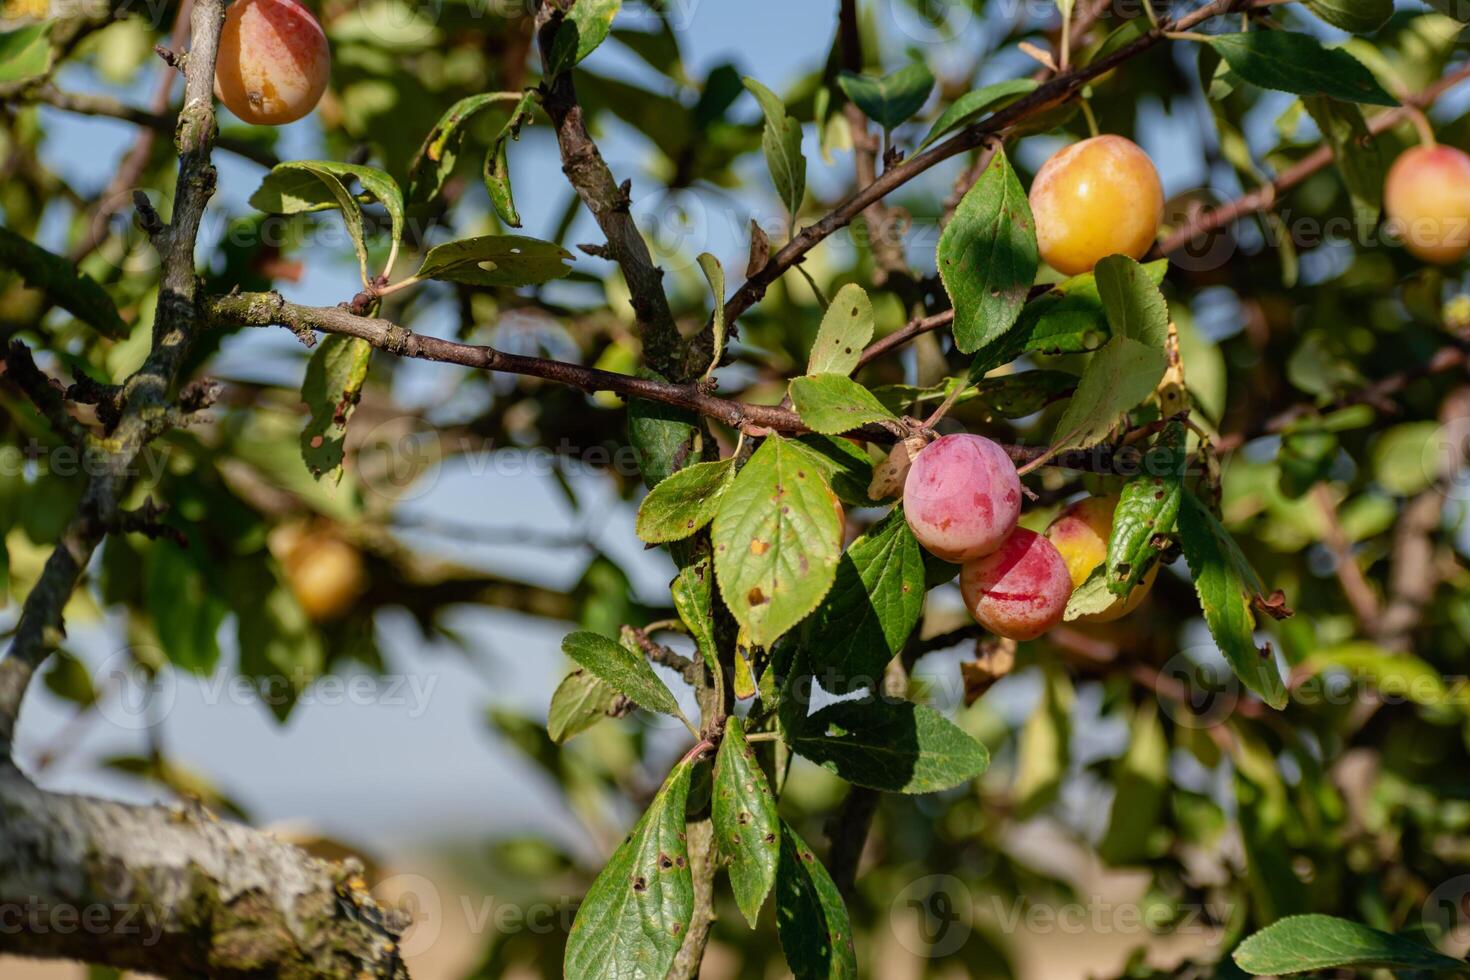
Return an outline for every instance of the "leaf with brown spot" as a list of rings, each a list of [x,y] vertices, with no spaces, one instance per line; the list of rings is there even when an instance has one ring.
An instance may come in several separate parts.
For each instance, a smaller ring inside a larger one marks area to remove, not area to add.
[[[775,882],[779,850],[776,838],[779,823],[774,796],[759,765],[753,760],[740,717],[730,717],[716,759],[712,800],[712,820],[720,852],[730,859],[728,873],[738,906],[753,929],[765,899]]]

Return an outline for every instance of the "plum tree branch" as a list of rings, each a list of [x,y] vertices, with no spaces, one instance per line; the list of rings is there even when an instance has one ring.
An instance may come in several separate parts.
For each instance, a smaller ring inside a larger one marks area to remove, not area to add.
[[[806,255],[815,246],[862,214],[869,206],[941,162],[966,151],[982,145],[1033,116],[1070,99],[1092,79],[1164,42],[1167,32],[1186,30],[1214,17],[1252,7],[1258,0],[1214,0],[1197,10],[1173,20],[1167,20],[1129,44],[1093,62],[1052,78],[1024,97],[919,154],[889,168],[812,225],[803,228],[738,288],[725,305],[725,323],[731,323],[763,297],[766,289]]]
[[[1324,144],[1281,173],[1270,183],[1245,194],[1234,200],[1196,216],[1189,224],[1169,233],[1153,251],[1154,257],[1167,255],[1243,216],[1271,208],[1282,193],[1296,186],[1333,162],[1332,149]],[[1410,118],[1413,112],[1428,108],[1453,87],[1470,77],[1470,60],[1426,88],[1405,98],[1404,105],[1375,115],[1368,122],[1369,130],[1376,136]],[[912,319],[902,327],[870,344],[859,359],[859,368],[910,342],[920,335],[952,324],[954,313],[951,309]]]
[[[658,381],[555,360],[508,353],[486,346],[469,344],[416,334],[393,321],[356,315],[341,307],[310,307],[292,303],[273,293],[237,293],[204,300],[205,315],[219,325],[257,327],[282,326],[305,338],[315,331],[357,337],[390,354],[552,381],[590,393],[605,391],[682,408],[738,429],[757,428],[798,436],[810,431],[796,412],[777,406],[757,405],[713,395],[701,384]],[[1105,445],[1094,449],[1066,452],[1054,456],[1048,465],[1094,472],[1115,472],[1114,453]],[[1046,447],[1010,445],[1004,447],[1016,464],[1030,463],[1046,454]],[[892,443],[895,435],[878,425],[852,430],[851,434],[878,443]]]
[[[607,240],[608,254],[617,263],[628,286],[646,361],[657,373],[683,381],[682,342],[662,284],[663,271],[654,264],[647,245],[630,213],[630,182],[619,185],[587,130],[570,71],[563,71],[543,84],[543,105],[555,128],[564,174],[593,215]],[[553,40],[561,22],[561,12],[555,3],[542,0],[537,11],[538,41],[544,62],[550,62]]]

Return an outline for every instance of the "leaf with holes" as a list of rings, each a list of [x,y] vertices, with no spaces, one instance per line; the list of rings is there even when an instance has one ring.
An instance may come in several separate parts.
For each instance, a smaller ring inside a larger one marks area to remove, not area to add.
[[[774,890],[778,937],[794,980],[856,980],[858,974],[851,922],[841,895],[823,864],[790,825],[781,821],[781,846]]]
[[[1334,916],[1314,914],[1291,916],[1277,921],[1243,940],[1232,954],[1235,964],[1252,975],[1284,975],[1342,968],[1361,970],[1373,968],[1410,970],[1470,972],[1470,964],[1442,954],[1424,944]]]
[[[686,842],[686,806],[695,762],[687,759],[676,765],[641,819],[595,879],[579,908],[567,938],[563,973],[568,980],[623,980],[665,977],[680,947],[694,911],[694,894]]]
[[[836,435],[858,429],[867,424],[885,421],[897,421],[890,411],[865,387],[842,374],[817,374],[792,379],[789,389],[793,405],[805,425],[813,431],[828,435]]]
[[[1274,658],[1256,646],[1254,638],[1255,623],[1250,596],[1257,591],[1254,583],[1248,585],[1235,556],[1237,550],[1228,533],[1202,503],[1191,493],[1185,493],[1177,519],[1185,558],[1191,572],[1207,626],[1225,658],[1242,682],[1272,707],[1279,709],[1286,707],[1287,695]]]
[[[733,716],[727,722],[716,760],[712,796],[712,823],[720,853],[729,859],[728,873],[737,904],[753,929],[762,906],[775,881],[780,848],[779,825],[774,796],[745,736],[741,719]]]
[[[1140,583],[1157,556],[1153,541],[1155,536],[1169,534],[1174,528],[1183,492],[1183,478],[1187,461],[1186,430],[1181,421],[1170,422],[1144,457],[1142,472],[1130,479],[1121,492],[1114,514],[1106,561],[1108,590],[1116,596],[1126,596]]]
[[[851,783],[883,791],[920,794],[952,788],[978,776],[989,767],[987,748],[932,708],[904,701],[862,700],[834,703],[797,722],[788,739],[793,750]]]
[[[815,608],[832,584],[842,548],[843,508],[808,454],[780,436],[768,437],[728,487],[714,521],[712,535],[718,584],[727,606],[756,646],[768,647]]]
[[[341,480],[347,424],[360,398],[367,374],[372,348],[366,340],[333,333],[323,339],[309,360],[302,388],[302,399],[311,413],[300,439],[302,457],[315,477],[331,476],[334,482]]]
[[[1284,91],[1304,96],[1321,95],[1345,101],[1394,107],[1399,103],[1381,87],[1371,72],[1348,52],[1339,48],[1326,48],[1312,35],[1282,30],[1261,30],[1209,36],[1207,42],[1240,78],[1259,87]]]
[[[748,77],[743,79],[744,86],[758,101],[765,117],[762,141],[763,152],[774,184],[789,214],[794,216],[798,213],[805,192],[806,176],[806,162],[801,150],[802,130],[800,123],[788,114],[780,97],[757,81]]]
[[[840,694],[862,687],[875,687],[881,681],[886,664],[899,652],[917,624],[924,604],[925,576],[923,552],[898,507],[849,546],[842,559],[832,589],[809,620],[801,644],[808,654],[807,667],[827,691]]]
[[[466,131],[474,119],[497,106],[507,104],[503,93],[484,93],[463,98],[450,107],[428,133],[410,164],[407,199],[416,204],[428,203],[436,199],[455,168]],[[492,144],[491,153],[508,138],[518,138],[519,130],[531,117],[535,99],[534,89],[523,94]]]
[[[970,354],[1006,333],[1017,320],[1037,272],[1039,260],[1033,220],[1025,192],[1002,150],[997,150],[982,176],[964,196],[940,239],[937,252],[938,271],[954,307],[953,331],[957,348]]]
[[[582,61],[606,39],[610,32],[612,23],[621,6],[621,0],[575,0],[562,22],[558,25],[546,62],[546,76],[553,77],[570,69]]]
[[[568,251],[553,243],[523,236],[509,235],[488,235],[444,244],[429,250],[416,277],[475,285],[514,287],[540,284],[567,276],[572,270],[563,263],[573,257]]]
[[[733,458],[716,461],[695,463],[675,473],[652,489],[639,507],[635,528],[640,539],[650,544],[665,543],[689,537],[714,518],[724,493],[734,477]]]
[[[825,374],[850,375],[857,367],[863,350],[872,337],[874,330],[874,316],[871,301],[863,287],[850,282],[840,288],[825,312],[809,357],[807,375]]]
[[[579,665],[642,707],[679,718],[684,717],[669,689],[662,683],[641,654],[603,635],[586,630],[568,634],[562,641],[562,651]]]
[[[934,76],[923,62],[914,62],[887,75],[880,77],[844,71],[838,77],[838,84],[846,95],[872,120],[885,130],[892,130],[910,118],[923,106],[935,84]]]

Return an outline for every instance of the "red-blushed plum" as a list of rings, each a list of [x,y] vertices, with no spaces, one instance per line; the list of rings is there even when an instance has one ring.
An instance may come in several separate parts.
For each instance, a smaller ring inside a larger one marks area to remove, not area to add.
[[[1057,152],[1038,170],[1029,194],[1040,255],[1047,264],[1069,277],[1091,271],[1099,260],[1117,253],[1139,260],[1155,242],[1165,203],[1161,181],[1150,157],[1132,141],[1116,135],[1104,135],[1080,141]]]
[[[1421,145],[1406,150],[1394,162],[1386,176],[1384,202],[1388,231],[1402,242],[1409,252],[1424,261],[1437,264],[1449,264],[1457,261],[1470,251],[1470,155],[1454,147]]]
[[[229,6],[220,40],[215,83],[216,95],[233,113],[248,124],[281,125],[304,117],[317,105],[329,82],[331,58],[328,41],[318,21],[307,8],[294,0],[237,0]]]
[[[1057,549],[1067,566],[1074,588],[1080,586],[1107,557],[1114,513],[1120,498],[1113,496],[1088,496],[1065,509],[1048,527],[1044,535]],[[1127,597],[1120,597],[1110,606],[1100,612],[1080,617],[1082,621],[1097,623],[1112,622],[1132,612],[1146,597],[1159,570],[1156,563]]]
[[[935,556],[955,563],[994,552],[1017,525],[1021,504],[1020,480],[1013,463],[1000,445],[974,434],[954,434],[941,437],[921,450],[911,464],[904,485],[905,516],[918,541]]]
[[[996,635],[1017,640],[1034,639],[1060,623],[1072,591],[1072,582],[1065,561],[1054,545],[1044,537],[1028,529],[1018,527],[993,554],[964,563],[959,584],[965,603],[977,622]]]

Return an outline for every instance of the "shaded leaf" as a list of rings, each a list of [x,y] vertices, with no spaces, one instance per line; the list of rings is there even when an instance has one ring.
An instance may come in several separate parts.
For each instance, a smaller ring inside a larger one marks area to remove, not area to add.
[[[1271,706],[1278,709],[1286,707],[1287,695],[1273,656],[1256,648],[1253,634],[1255,625],[1249,596],[1258,590],[1249,588],[1233,555],[1235,547],[1228,534],[1204,505],[1192,494],[1184,494],[1178,520],[1185,558],[1191,571],[1207,625],[1222,653],[1242,682]]]
[[[122,320],[111,297],[94,279],[78,270],[72,262],[48,251],[6,228],[0,226],[0,269],[14,269],[29,287],[43,291],[48,299],[106,337],[113,339],[127,338],[130,327]]]
[[[802,645],[808,651],[807,668],[827,691],[839,694],[861,687],[877,687],[889,660],[899,652],[917,624],[923,608],[925,589],[924,555],[899,506],[849,546],[842,558],[832,589],[809,621]]]
[[[746,740],[741,719],[732,716],[727,722],[716,760],[712,800],[712,819],[715,837],[721,854],[729,858],[728,873],[737,904],[753,929],[762,905],[775,883],[780,846],[775,798],[753,751]]]
[[[1351,33],[1360,34],[1372,33],[1384,25],[1394,12],[1394,0],[1306,0],[1305,4],[1310,11],[1329,24]]]
[[[989,765],[987,748],[932,708],[904,701],[863,700],[834,703],[799,721],[787,738],[793,750],[851,783],[879,790],[912,794],[928,793],[955,787],[983,773]]]
[[[1005,334],[1017,320],[1036,275],[1039,260],[1033,221],[1026,195],[1003,151],[997,151],[977,183],[966,193],[940,239],[937,252],[938,270],[955,309],[953,328],[957,348],[970,354]]]
[[[781,822],[781,845],[775,890],[778,937],[795,980],[854,980],[858,975],[852,928],[842,897],[824,866],[789,824]]]
[[[545,67],[547,77],[553,77],[570,69],[582,61],[607,38],[613,21],[621,6],[621,0],[576,0],[557,29]]]
[[[521,127],[532,119],[532,108],[536,101],[536,90],[528,90],[516,105],[509,118],[492,142],[484,161],[483,178],[493,206],[501,220],[512,227],[519,228],[523,224],[514,203],[508,164],[508,146],[512,139],[518,140]]]
[[[698,256],[698,262],[710,286],[713,297],[712,333],[712,346],[713,352],[711,362],[704,374],[708,375],[718,368],[723,355],[726,342],[726,328],[724,311],[725,297],[725,277],[718,259],[706,251]]]
[[[934,76],[924,63],[916,61],[882,77],[843,71],[836,80],[844,93],[872,120],[885,130],[892,130],[910,118],[923,106],[935,84]]]
[[[955,130],[968,125],[989,111],[1002,108],[1034,90],[1040,84],[1032,78],[1022,78],[997,82],[966,93],[946,108],[914,151],[916,155],[938,139]]]
[[[638,510],[636,528],[638,536],[647,543],[664,543],[689,537],[714,518],[724,493],[734,476],[733,458],[716,461],[695,463],[673,474],[653,488],[644,499]]]
[[[452,242],[429,250],[416,277],[476,285],[514,287],[539,284],[565,277],[572,269],[563,263],[572,257],[570,252],[553,243],[518,235],[488,235]]]
[[[672,584],[671,591],[676,611],[693,638],[712,677],[719,677],[718,649],[715,638],[713,601],[714,573],[707,557],[682,568]]]
[[[802,130],[798,121],[786,113],[784,104],[778,96],[753,78],[746,77],[742,80],[745,87],[759,102],[766,120],[763,132],[762,145],[768,168],[778,193],[791,216],[798,214],[805,191],[806,177],[806,162],[801,150]]]
[[[48,20],[0,33],[0,82],[8,83],[44,74],[50,68],[52,49],[48,39],[52,24]]]
[[[1158,555],[1153,543],[1154,536],[1170,533],[1174,528],[1183,492],[1183,478],[1187,461],[1186,430],[1182,423],[1175,421],[1168,425],[1144,457],[1142,472],[1131,478],[1122,490],[1114,513],[1106,561],[1108,590],[1117,596],[1126,596],[1140,583]]]
[[[568,634],[562,641],[562,651],[582,667],[642,707],[681,718],[682,714],[671,692],[659,679],[642,655],[603,635],[586,630]]]
[[[302,457],[313,474],[319,478],[329,473],[336,482],[341,478],[347,424],[360,398],[367,374],[372,348],[366,340],[333,333],[323,339],[309,360],[302,388],[302,399],[311,413],[301,436]]]
[[[1435,970],[1466,972],[1470,966],[1464,961],[1445,956],[1425,945],[1341,918],[1313,914],[1287,917],[1244,939],[1232,954],[1236,964],[1253,975],[1284,975],[1342,967]]]
[[[694,895],[685,835],[685,814],[694,762],[686,759],[676,765],[641,819],[589,888],[567,936],[563,974],[570,980],[622,980],[665,977],[677,954],[693,914]]]
[[[547,732],[554,743],[561,744],[608,717],[618,698],[618,692],[595,675],[581,668],[568,673],[553,694],[548,711]]]
[[[1305,96],[1322,95],[1345,101],[1395,107],[1399,103],[1382,88],[1369,70],[1345,50],[1326,48],[1312,35],[1282,30],[1260,30],[1209,36],[1207,43],[1217,51],[1237,76],[1255,85]]]

